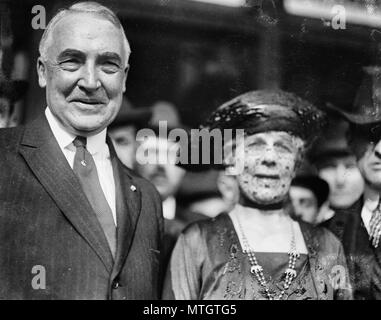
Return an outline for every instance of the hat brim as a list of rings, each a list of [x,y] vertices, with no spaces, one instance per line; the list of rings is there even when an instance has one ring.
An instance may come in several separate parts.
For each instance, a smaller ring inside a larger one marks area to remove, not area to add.
[[[345,111],[335,106],[330,103],[327,103],[326,106],[327,109],[336,112],[342,116],[348,121],[355,124],[364,125],[372,124],[376,123],[381,122],[381,114],[376,116],[366,115],[361,115],[348,112]]]

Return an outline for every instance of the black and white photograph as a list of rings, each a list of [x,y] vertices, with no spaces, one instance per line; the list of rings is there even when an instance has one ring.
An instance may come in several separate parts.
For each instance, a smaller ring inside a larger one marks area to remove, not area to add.
[[[109,0],[89,1],[57,0],[0,0],[0,300],[140,300],[130,306],[137,319],[203,317],[239,318],[250,300],[381,300],[381,0]]]

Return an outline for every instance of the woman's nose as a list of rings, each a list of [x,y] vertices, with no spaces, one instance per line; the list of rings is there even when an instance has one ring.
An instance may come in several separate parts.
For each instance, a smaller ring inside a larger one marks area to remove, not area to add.
[[[262,163],[267,165],[270,166],[275,165],[276,163],[276,157],[277,157],[275,152],[274,148],[273,148],[269,146],[265,149],[263,154]]]

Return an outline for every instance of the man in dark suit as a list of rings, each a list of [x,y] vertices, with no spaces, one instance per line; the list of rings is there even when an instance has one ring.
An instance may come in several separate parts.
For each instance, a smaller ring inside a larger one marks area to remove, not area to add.
[[[160,197],[152,185],[145,180],[137,176],[120,162],[106,133],[107,127],[114,119],[121,105],[127,74],[130,49],[121,24],[112,11],[94,2],[82,2],[58,13],[49,24],[40,42],[40,55],[37,64],[40,87],[46,87],[47,107],[44,114],[26,126],[0,130],[0,299],[155,299],[159,297],[160,287],[160,249],[163,227]]]
[[[348,142],[356,157],[359,170],[365,181],[364,193],[360,199],[347,209],[338,209],[333,219],[329,222],[328,226],[342,241],[346,256],[351,279],[353,286],[355,299],[364,300],[381,299],[381,245],[380,241],[381,229],[381,97],[380,93],[381,85],[381,67],[366,67],[365,72],[365,77],[357,93],[353,106],[353,110],[340,112],[350,123]]]

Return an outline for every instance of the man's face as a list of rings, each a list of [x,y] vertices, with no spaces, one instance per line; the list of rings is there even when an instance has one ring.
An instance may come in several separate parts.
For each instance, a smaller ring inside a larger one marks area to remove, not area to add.
[[[373,188],[377,190],[381,190],[381,140],[375,143],[363,141],[365,148],[365,150],[362,155],[358,159],[358,167],[364,179],[366,184]]]
[[[171,196],[174,196],[178,189],[182,181],[185,171],[181,168],[175,165],[176,153],[176,146],[174,143],[162,138],[150,137],[142,143],[140,147],[150,158],[147,164],[140,164],[143,163],[138,156],[136,166],[137,171],[145,178],[152,182],[161,196],[162,200],[164,200]]]
[[[254,202],[261,204],[270,204],[282,201],[287,195],[290,187],[291,181],[295,174],[297,157],[300,151],[295,144],[296,139],[286,132],[272,131],[270,132],[260,133],[249,136],[244,139],[244,171],[236,177],[241,191],[244,197]]]
[[[123,36],[119,29],[110,22],[94,14],[77,14],[67,15],[59,21],[52,31],[53,40],[47,51],[47,61],[38,60],[39,85],[46,88],[46,95],[49,108],[67,130],[73,134],[87,136],[98,133],[108,126],[117,114],[122,102],[122,95],[125,90],[125,84],[127,73],[126,53],[123,44]]]
[[[294,210],[295,216],[299,217],[304,221],[310,223],[314,223],[318,214],[318,210],[319,210],[316,196],[314,194],[311,190],[300,186],[291,186],[289,192],[292,203]]]
[[[123,164],[130,168],[133,168],[135,162],[136,146],[136,129],[133,125],[127,126],[129,125],[109,129],[109,134],[114,144],[115,150],[119,158]]]
[[[332,157],[323,162],[319,168],[319,176],[328,183],[330,188],[329,199],[330,206],[334,208],[348,208],[360,197],[363,192],[364,186],[364,182],[359,169],[358,168],[355,156],[348,155],[350,156],[338,157]]]

